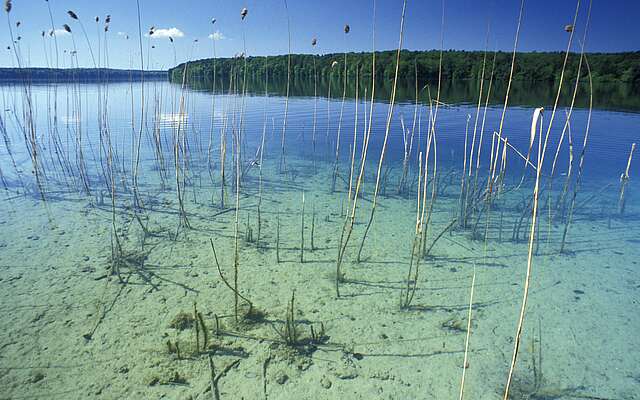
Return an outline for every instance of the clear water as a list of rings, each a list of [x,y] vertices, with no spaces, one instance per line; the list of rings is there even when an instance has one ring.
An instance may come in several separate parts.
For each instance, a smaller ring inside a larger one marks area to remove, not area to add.
[[[2,86],[2,120],[6,130],[0,150],[2,177],[0,212],[0,398],[120,399],[125,398],[211,398],[211,366],[221,399],[453,398],[459,395],[464,363],[472,277],[475,273],[464,395],[469,399],[501,399],[510,365],[526,275],[535,171],[513,149],[527,155],[533,108],[508,107],[502,133],[508,140],[505,176],[494,183],[490,204],[485,194],[493,132],[499,129],[502,106],[487,108],[478,172],[467,164],[476,118],[475,100],[438,107],[430,156],[427,192],[424,245],[429,255],[414,252],[420,157],[424,158],[433,106],[407,103],[396,104],[382,167],[375,214],[359,262],[357,257],[374,201],[377,169],[384,140],[388,103],[375,102],[364,174],[351,225],[350,169],[355,127],[355,172],[359,170],[369,102],[356,101],[308,97],[219,95],[189,90],[164,82],[149,82],[144,88],[145,112],[141,125],[141,86],[138,82],[101,85]],[[574,109],[571,118],[572,164],[567,130],[551,177],[552,164],[568,110],[562,105],[555,114],[542,170],[529,295],[511,393],[512,399],[640,399],[638,294],[640,289],[640,206],[638,154],[631,163],[623,213],[619,206],[621,182],[632,143],[639,140],[639,114],[593,109],[580,186],[576,184],[589,110]],[[405,150],[401,120],[413,136],[404,189],[399,192]],[[232,288],[237,264],[238,321],[232,292],[217,273],[211,240],[224,276]],[[236,200],[234,134],[239,138],[241,186]],[[221,131],[226,138],[225,195],[221,194]],[[336,263],[340,248],[344,252],[337,298]],[[543,135],[551,117],[551,98],[545,106]],[[576,193],[563,253],[559,248]],[[484,112],[481,107],[476,130],[478,146]],[[341,129],[337,168],[335,162],[337,129]],[[415,293],[409,304],[400,305],[415,284]],[[476,191],[460,193],[461,181]],[[536,165],[538,140],[530,155]],[[255,311],[248,318],[246,297]],[[34,174],[33,142],[39,174]],[[265,146],[260,158],[263,131]]]

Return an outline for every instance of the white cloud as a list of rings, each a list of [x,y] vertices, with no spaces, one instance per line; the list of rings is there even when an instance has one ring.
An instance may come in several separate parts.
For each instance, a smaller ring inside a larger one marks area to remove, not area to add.
[[[208,35],[208,38],[215,41],[218,41],[226,39],[226,36],[218,30],[217,31],[213,33]]]
[[[58,36],[63,36],[70,35],[70,33],[63,29],[56,29],[53,31],[53,35]]]
[[[158,28],[153,31],[153,35],[146,34],[145,36],[149,36],[152,38],[170,38],[168,37],[176,38],[180,38],[185,36],[183,32],[179,29],[175,27],[174,27],[166,29],[164,28]]]

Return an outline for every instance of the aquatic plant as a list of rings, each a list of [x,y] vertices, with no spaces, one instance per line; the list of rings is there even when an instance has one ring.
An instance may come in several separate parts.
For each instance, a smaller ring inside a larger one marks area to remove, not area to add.
[[[629,155],[625,172],[620,176],[620,191],[618,204],[618,208],[620,215],[624,214],[625,206],[625,189],[630,179],[629,175],[629,171],[633,155],[636,148],[636,143],[632,143],[631,149]]]
[[[394,79],[393,82],[390,101],[387,114],[383,143],[378,163],[376,178],[376,182],[373,195],[371,211],[358,251],[357,260],[361,261],[361,255],[367,235],[373,222],[380,186],[381,173],[388,140],[395,101],[401,50],[404,36],[404,27],[406,4],[406,0],[404,0],[400,25],[400,34],[399,43],[396,55]]]

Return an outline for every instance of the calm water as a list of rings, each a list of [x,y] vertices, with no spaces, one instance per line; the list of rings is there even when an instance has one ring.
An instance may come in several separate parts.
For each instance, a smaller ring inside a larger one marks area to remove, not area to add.
[[[501,399],[513,350],[529,252],[535,170],[516,151],[527,156],[534,105],[544,107],[543,136],[551,118],[553,91],[514,88],[514,105],[506,110],[502,132],[512,147],[499,150],[497,178],[487,190],[493,133],[499,130],[503,106],[492,102],[476,116],[474,89],[444,91],[439,108],[403,99],[394,109],[377,189],[378,167],[386,130],[389,101],[361,99],[309,95],[308,87],[293,91],[304,96],[213,94],[162,82],[136,83],[0,86],[2,107],[0,238],[0,398],[211,398],[211,368],[222,399],[450,398],[458,396],[463,368],[472,277],[475,273],[465,396],[476,399]],[[541,173],[540,194],[533,245],[531,287],[512,389],[512,399],[640,399],[640,376],[637,369],[640,232],[639,155],[635,155],[623,180],[631,145],[639,141],[640,115],[618,102],[598,99],[591,115],[587,148],[582,149],[590,115],[582,93],[552,167],[568,111],[566,98],[556,112]],[[361,185],[356,185],[371,109],[373,114]],[[423,178],[431,122],[435,115],[434,141],[430,141],[426,187]],[[340,296],[336,297],[336,262],[342,253]],[[214,266],[217,261],[229,285],[237,288],[242,297],[236,298]],[[536,138],[529,160],[537,164],[539,142]],[[416,235],[416,210],[422,217],[421,234]],[[621,211],[620,194],[624,185],[624,207]],[[476,170],[478,144],[483,146]],[[407,290],[415,295],[403,304]]]

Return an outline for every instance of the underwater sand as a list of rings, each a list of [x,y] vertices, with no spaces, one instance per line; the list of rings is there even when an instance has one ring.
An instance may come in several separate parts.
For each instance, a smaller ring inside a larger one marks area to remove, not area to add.
[[[344,260],[340,299],[335,296],[335,265],[348,187],[339,179],[336,193],[331,193],[332,153],[322,131],[315,173],[308,149],[287,156],[287,174],[278,174],[278,127],[265,154],[260,244],[246,241],[247,217],[255,239],[257,233],[258,167],[250,170],[241,190],[239,224],[239,289],[264,315],[264,320],[234,323],[234,296],[217,274],[209,240],[213,240],[223,272],[231,280],[234,254],[234,192],[229,182],[226,209],[220,209],[218,168],[212,182],[205,168],[192,167],[185,198],[191,229],[177,229],[179,217],[171,173],[162,191],[152,158],[143,158],[141,188],[148,236],[135,220],[131,192],[118,191],[116,226],[123,248],[122,281],[111,274],[111,206],[108,191],[92,198],[66,189],[50,190],[46,205],[35,196],[3,191],[0,215],[0,399],[42,398],[61,399],[211,399],[208,352],[195,352],[196,326],[171,327],[181,312],[193,315],[195,302],[206,326],[214,365],[221,399],[449,399],[458,397],[463,364],[470,287],[474,266],[476,275],[465,399],[501,399],[509,367],[527,263],[527,240],[511,241],[514,223],[522,214],[522,201],[531,197],[533,182],[529,176],[520,190],[503,194],[490,215],[489,241],[473,239],[469,230],[451,229],[436,243],[429,258],[421,262],[416,295],[410,309],[400,310],[400,292],[405,289],[415,222],[416,166],[412,166],[409,195],[396,195],[400,165],[394,163],[359,264],[354,260],[370,210],[378,152],[372,150],[354,231]],[[568,237],[567,253],[558,253],[563,224],[554,222],[549,232],[546,203],[541,198],[539,236],[522,344],[512,389],[511,399],[640,399],[638,303],[640,299],[639,192],[632,182],[627,189],[628,203],[624,217],[616,216],[617,174],[585,182],[577,203],[596,195],[577,212]],[[429,231],[429,243],[449,224],[457,209],[461,167],[444,163]],[[302,342],[308,342],[312,325],[316,333],[324,326],[322,341],[291,348],[281,338],[293,289],[295,293],[294,316]],[[305,262],[300,262],[301,198],[305,195]],[[280,218],[280,263],[276,259],[276,215]],[[516,186],[521,176],[516,172],[507,177],[507,188]],[[314,250],[310,242],[312,209],[315,213]],[[343,159],[339,175],[348,181],[348,165]],[[220,335],[214,335],[215,315],[221,320]],[[601,186],[611,183],[611,190],[598,194]],[[561,186],[557,178],[553,194],[555,199]],[[531,228],[525,218],[523,232]]]

